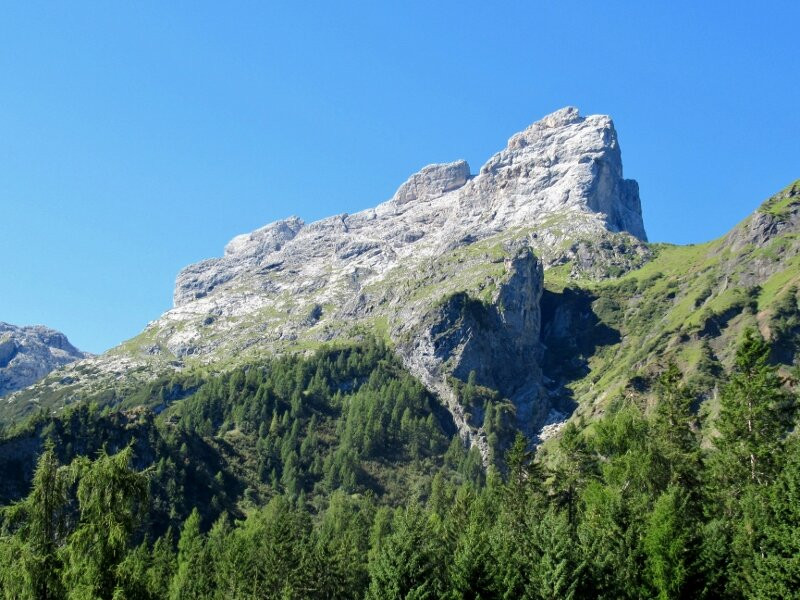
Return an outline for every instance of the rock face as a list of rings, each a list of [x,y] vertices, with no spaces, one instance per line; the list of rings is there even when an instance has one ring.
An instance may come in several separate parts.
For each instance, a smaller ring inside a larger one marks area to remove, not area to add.
[[[327,259],[332,272],[359,266],[381,276],[398,262],[420,251],[431,255],[517,227],[540,228],[554,242],[607,231],[628,233],[638,240],[646,241],[636,181],[623,179],[620,149],[611,118],[604,116],[581,117],[576,108],[566,108],[552,114],[509,139],[508,147],[491,158],[471,180],[467,161],[428,165],[403,183],[390,201],[352,216],[345,214],[321,220],[308,226],[295,217],[273,223],[251,233],[237,236],[226,246],[224,258],[206,260],[186,268],[178,275],[174,296],[176,308],[203,297],[235,278],[260,278],[266,286],[286,278],[278,274],[299,267],[298,274],[318,275]],[[554,220],[560,221],[557,232],[552,226]],[[540,246],[556,245],[546,239]]]
[[[55,369],[91,355],[80,351],[70,344],[65,335],[55,330],[42,326],[18,327],[0,321],[0,397],[33,384]]]
[[[397,348],[407,368],[440,397],[448,407],[463,438],[472,440],[479,448],[484,459],[488,460],[489,448],[482,430],[483,415],[481,407],[463,407],[448,381],[448,375],[467,382],[471,375],[477,384],[496,390],[516,405],[518,425],[532,437],[549,410],[549,406],[537,401],[542,397],[540,360],[540,303],[543,286],[542,266],[527,246],[504,260],[505,275],[487,303],[464,292],[454,293],[426,312],[416,313],[413,307],[404,311],[394,336],[401,341]]]
[[[149,325],[141,335],[93,362],[93,367],[117,379],[141,366],[171,368],[197,363],[215,363],[251,359],[259,355],[309,348],[326,341],[356,337],[367,332],[384,337],[396,347],[408,367],[446,401],[463,436],[486,451],[476,414],[466,416],[449,382],[453,378],[464,380],[474,370],[479,383],[496,390],[515,404],[519,425],[530,431],[545,421],[550,408],[540,392],[539,296],[542,288],[542,269],[560,266],[598,277],[632,268],[648,257],[636,182],[623,179],[620,151],[613,124],[609,116],[580,116],[576,109],[565,107],[510,138],[507,147],[489,159],[475,176],[464,160],[425,167],[402,184],[390,200],[354,215],[341,214],[306,225],[295,216],[232,239],[222,256],[192,265],[179,272],[174,293],[174,308]]]
[[[533,213],[562,213],[587,210],[602,216],[610,231],[625,231],[642,240],[646,240],[637,183],[622,178],[622,161],[616,133],[610,118],[605,116],[580,117],[577,108],[567,107],[548,116],[511,138],[506,149],[492,157],[481,169],[481,175],[487,176],[484,183],[499,190],[500,195],[513,199],[508,208],[523,208],[528,218]],[[520,207],[519,196],[526,199]]]
[[[419,172],[411,176],[397,191],[392,199],[395,204],[400,205],[417,200],[429,200],[439,197],[445,193],[456,189],[464,185],[470,177],[469,166],[466,161],[461,160],[446,164],[435,164],[425,167]]]
[[[251,233],[237,236],[226,245],[224,258],[211,259],[188,266],[178,274],[173,299],[176,306],[204,297],[216,287],[232,279],[238,274],[250,267],[258,266],[265,257],[280,250],[284,244],[294,238],[304,224],[302,220],[296,217],[290,218],[270,224]]]

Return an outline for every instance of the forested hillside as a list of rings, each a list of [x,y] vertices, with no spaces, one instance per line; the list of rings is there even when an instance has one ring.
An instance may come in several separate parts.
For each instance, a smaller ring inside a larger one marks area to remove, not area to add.
[[[284,358],[204,380],[177,377],[141,391],[159,414],[148,408],[120,412],[79,406],[59,417],[39,416],[6,437],[0,446],[4,498],[12,502],[3,511],[0,580],[5,598],[752,598],[795,598],[800,572],[800,441],[791,431],[796,403],[792,382],[781,378],[771,360],[772,347],[750,329],[741,338],[731,370],[719,374],[720,400],[712,434],[694,411],[695,396],[674,364],[668,366],[651,382],[658,402],[634,394],[616,396],[603,418],[586,427],[568,424],[542,461],[535,458],[522,436],[484,472],[477,453],[465,451],[446,414],[379,342],[319,351],[312,358]],[[42,447],[35,469],[29,459]],[[482,395],[480,389],[465,389],[466,395]]]

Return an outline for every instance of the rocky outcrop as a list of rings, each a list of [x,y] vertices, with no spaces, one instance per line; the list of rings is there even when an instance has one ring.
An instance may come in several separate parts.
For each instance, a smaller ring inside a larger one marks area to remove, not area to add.
[[[89,356],[71,345],[65,335],[55,330],[42,326],[18,327],[0,321],[0,397],[31,385],[59,367]]]
[[[609,117],[598,115],[582,118],[575,107],[567,107],[552,114],[512,137],[506,149],[492,157],[481,169],[481,175],[487,176],[484,184],[507,192],[503,196],[522,196],[527,200],[523,207],[526,214],[559,213],[566,214],[575,210],[592,212],[600,215],[610,231],[624,231],[641,240],[646,240],[637,183],[622,177],[621,153],[613,123]],[[508,207],[519,207],[519,201],[515,197]]]
[[[411,176],[397,191],[392,200],[396,204],[400,205],[417,200],[430,200],[441,196],[445,193],[459,188],[465,184],[470,176],[469,165],[464,159],[455,162],[444,164],[435,164],[427,166],[417,173]]]
[[[788,241],[800,235],[800,181],[796,181],[770,198],[760,206],[758,210],[745,219],[720,239],[720,243],[713,253],[719,257],[719,270],[726,275],[726,286],[739,286],[745,288],[761,285],[767,278],[785,269],[792,258],[800,254],[800,245]]]
[[[769,199],[752,215],[726,235],[727,244],[733,252],[738,252],[748,246],[764,246],[772,239],[779,235],[791,232],[796,232],[800,227],[800,180],[787,187]]]
[[[463,291],[450,294],[426,311],[417,311],[412,307],[406,308],[393,335],[399,341],[397,349],[407,368],[445,401],[463,438],[474,441],[487,461],[489,450],[482,427],[482,416],[479,407],[462,407],[448,380],[451,376],[466,382],[472,376],[477,384],[496,390],[504,397],[511,399],[517,409],[517,426],[523,430],[532,430],[547,414],[549,407],[541,403],[540,334],[540,303],[543,287],[543,275],[541,264],[529,248],[523,247],[504,261],[505,273],[493,295],[484,301]]]
[[[265,258],[280,250],[284,244],[295,237],[304,224],[302,220],[296,217],[290,218],[267,225],[250,233],[237,236],[226,245],[223,258],[209,259],[186,267],[178,274],[173,296],[176,307],[196,299],[204,297],[220,285],[232,279],[246,269],[261,266]]]

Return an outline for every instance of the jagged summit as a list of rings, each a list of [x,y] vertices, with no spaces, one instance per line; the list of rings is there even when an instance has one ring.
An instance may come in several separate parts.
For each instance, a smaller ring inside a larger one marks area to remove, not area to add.
[[[529,126],[528,130],[538,128],[552,128],[564,126],[579,122],[583,120],[579,112],[578,108],[571,106],[567,106],[548,115]]]
[[[557,242],[598,231],[627,232],[642,241],[646,239],[636,181],[623,179],[620,150],[612,121],[606,116],[581,117],[574,107],[559,110],[512,137],[506,148],[490,158],[475,177],[471,177],[466,160],[426,166],[403,183],[389,202],[356,214],[331,217],[306,226],[296,217],[273,223],[251,233],[237,236],[226,246],[224,258],[207,260],[188,267],[178,275],[174,296],[176,307],[204,296],[257,264],[301,258],[301,266],[307,266],[307,258],[319,258],[332,254],[334,270],[338,259],[357,258],[365,253],[374,258],[367,265],[370,269],[402,256],[410,249],[438,252],[458,244],[462,238],[479,239],[516,227],[533,228],[559,217],[564,217]]]
[[[511,137],[506,148],[489,159],[480,171],[481,175],[490,177],[492,184],[501,189],[510,188],[527,200],[524,205],[528,212],[553,212],[576,209],[590,211],[604,216],[608,228],[613,231],[625,231],[646,242],[637,182],[623,179],[621,155],[616,132],[611,118],[603,115],[581,117],[575,107],[567,107],[551,114]]]
[[[57,368],[79,359],[85,358],[91,355],[80,351],[71,344],[63,333],[41,325],[19,327],[0,321],[0,397],[19,389],[29,386]]]

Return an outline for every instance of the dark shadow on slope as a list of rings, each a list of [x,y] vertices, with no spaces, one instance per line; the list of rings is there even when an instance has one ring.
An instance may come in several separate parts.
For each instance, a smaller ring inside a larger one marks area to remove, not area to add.
[[[546,386],[551,393],[554,407],[569,415],[577,406],[567,385],[588,375],[590,370],[588,361],[598,348],[619,343],[621,339],[619,331],[603,323],[593,307],[593,302],[599,298],[588,291],[576,288],[566,288],[561,292],[544,290],[541,301],[541,341],[543,345],[543,352],[541,364]]]

